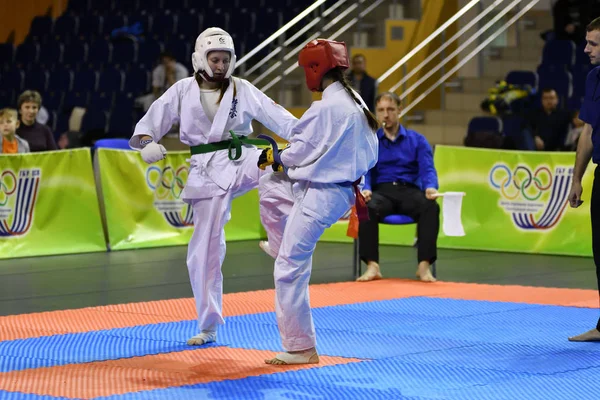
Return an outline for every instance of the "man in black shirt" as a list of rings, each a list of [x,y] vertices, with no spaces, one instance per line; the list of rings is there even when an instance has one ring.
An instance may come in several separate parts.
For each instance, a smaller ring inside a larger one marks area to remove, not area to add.
[[[371,112],[375,112],[376,80],[366,73],[366,60],[364,55],[360,54],[355,54],[352,58],[352,67],[347,76],[347,78],[352,87],[358,92]]]
[[[534,138],[535,146],[538,151],[559,151],[564,150],[570,124],[572,118],[571,113],[565,110],[558,109],[558,97],[555,89],[543,89],[541,98],[542,108],[533,112],[529,118],[529,129]]]

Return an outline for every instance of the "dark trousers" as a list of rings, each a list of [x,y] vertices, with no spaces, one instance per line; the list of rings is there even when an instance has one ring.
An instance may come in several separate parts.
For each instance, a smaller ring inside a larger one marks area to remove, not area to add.
[[[359,223],[359,252],[361,260],[367,262],[372,261],[379,262],[379,222],[385,217],[392,214],[398,214],[407,215],[417,222],[418,254],[418,262],[427,261],[432,264],[437,258],[437,240],[439,229],[439,215],[440,209],[436,201],[428,200],[425,196],[424,192],[414,185],[398,183],[400,184],[385,183],[374,188],[371,200],[367,203],[371,220]]]
[[[600,296],[600,168],[596,168],[594,174],[594,179],[591,197],[590,213],[591,215],[592,239],[592,245],[594,260],[596,267],[596,273],[599,292],[599,298]],[[600,318],[597,324],[597,329],[600,330]]]

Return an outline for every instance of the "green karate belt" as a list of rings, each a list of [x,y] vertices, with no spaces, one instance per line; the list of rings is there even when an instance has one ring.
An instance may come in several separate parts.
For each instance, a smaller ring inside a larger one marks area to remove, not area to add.
[[[230,160],[237,160],[241,157],[242,151],[242,144],[259,145],[271,145],[267,140],[257,139],[250,139],[244,136],[237,136],[231,129],[229,132],[232,138],[228,140],[195,146],[191,146],[190,150],[192,155],[208,153],[228,149],[228,156]],[[236,151],[234,156],[231,151]]]

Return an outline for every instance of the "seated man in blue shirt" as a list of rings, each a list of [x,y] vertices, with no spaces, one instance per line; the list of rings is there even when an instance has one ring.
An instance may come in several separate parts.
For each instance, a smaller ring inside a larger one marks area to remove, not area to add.
[[[378,164],[367,174],[363,191],[369,210],[370,220],[359,224],[359,251],[361,260],[367,263],[367,270],[357,281],[368,281],[382,278],[379,263],[379,235],[378,222],[389,214],[401,214],[409,216],[417,222],[418,256],[418,265],[417,276],[423,281],[431,282],[436,281],[430,271],[430,265],[437,259],[437,240],[439,228],[439,207],[435,200],[438,187],[437,173],[434,167],[432,149],[424,136],[401,126],[398,119],[401,108],[400,98],[394,93],[387,92],[377,95],[375,103],[376,114],[383,127],[377,131],[379,142],[379,151]]]

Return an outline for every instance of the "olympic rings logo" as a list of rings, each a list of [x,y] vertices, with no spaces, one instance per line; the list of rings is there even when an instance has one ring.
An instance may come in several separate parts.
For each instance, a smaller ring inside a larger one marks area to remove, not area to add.
[[[499,189],[503,196],[509,200],[515,200],[520,195],[525,199],[531,201],[537,201],[542,195],[542,194],[552,187],[553,177],[550,169],[544,166],[537,168],[534,173],[528,168],[524,166],[517,166],[513,172],[506,165],[498,164],[491,169],[489,179],[491,184],[495,189]]]
[[[157,199],[162,200],[166,199],[170,195],[175,199],[179,199],[184,188],[187,179],[188,169],[185,165],[175,170],[170,165],[161,170],[158,166],[150,166],[146,173],[146,184],[155,192]]]
[[[0,207],[5,206],[8,202],[9,197],[14,193],[17,187],[17,180],[15,175],[12,171],[8,170],[4,171],[0,175]]]

